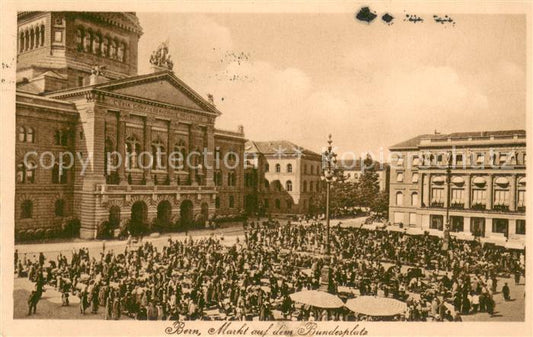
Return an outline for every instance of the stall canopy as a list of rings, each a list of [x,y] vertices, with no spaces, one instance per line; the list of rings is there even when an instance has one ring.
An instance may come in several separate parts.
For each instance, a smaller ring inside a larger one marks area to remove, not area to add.
[[[505,248],[509,249],[522,250],[526,249],[525,248],[525,246],[523,242],[518,241],[514,240],[511,240],[507,242],[506,241]]]
[[[443,231],[442,231],[435,229],[429,229],[428,231],[429,235],[434,236],[436,236],[442,238],[444,235]]]
[[[392,316],[404,313],[407,309],[406,303],[400,301],[395,299],[389,298],[369,296],[361,296],[356,298],[348,300],[345,306],[352,311],[356,313],[363,314],[371,316]]]
[[[328,308],[326,309],[340,308],[344,306],[344,302],[338,297],[334,295],[325,292],[312,290],[305,290],[303,291],[297,292],[290,295],[291,299],[296,302],[320,308]]]

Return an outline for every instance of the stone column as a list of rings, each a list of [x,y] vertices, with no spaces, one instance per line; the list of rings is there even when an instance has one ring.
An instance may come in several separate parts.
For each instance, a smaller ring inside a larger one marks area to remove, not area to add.
[[[471,218],[466,216],[462,219],[464,219],[464,227],[463,231],[466,233],[471,233]]]
[[[118,121],[117,126],[117,151],[121,159],[121,164],[118,169],[118,174],[119,180],[121,185],[124,185],[128,183],[125,173],[126,160],[125,151],[126,141],[125,137],[126,131],[126,121],[129,116],[127,112],[123,111],[119,111],[117,118]]]
[[[173,166],[175,166],[175,163],[171,163],[170,160],[171,154],[174,150],[175,140],[174,142],[175,137],[174,132],[177,128],[178,127],[178,123],[174,120],[170,120],[168,123],[167,146],[167,172],[169,179],[171,185],[173,185],[178,181],[175,177],[175,170]]]
[[[214,125],[208,125],[205,129],[204,139],[205,143],[205,147],[206,147],[209,154],[206,159],[206,164],[204,168],[204,172],[205,176],[204,177],[205,185],[209,187],[214,187],[214,181],[213,177],[215,168],[214,165],[216,164],[214,158],[215,158],[214,153],[215,149],[214,130]],[[240,157],[239,160],[243,160]]]
[[[185,166],[185,171],[187,171],[188,175],[189,185],[192,185],[195,181],[196,177],[193,176],[194,171],[191,166],[193,161],[191,156],[190,159],[185,158],[184,164]],[[194,151],[193,141],[194,139],[193,134],[194,126],[195,125],[191,124],[188,127],[188,149],[187,153],[189,157],[191,153],[193,151]]]
[[[511,211],[515,211],[516,209],[517,202],[516,183],[516,175],[514,174],[509,177],[509,183],[510,185],[509,189],[510,193],[509,194],[509,210]]]
[[[154,123],[154,116],[148,116],[145,118],[144,133],[144,152],[151,153],[151,148],[152,138],[151,129]],[[143,164],[145,168],[143,168],[143,175],[145,179],[147,185],[152,185],[153,183],[151,173],[151,166],[147,167],[149,160],[149,155],[144,155],[144,159]]]
[[[465,182],[465,192],[464,207],[465,209],[469,209],[471,206],[471,176],[470,174],[466,174],[468,175],[464,176]]]
[[[423,179],[423,201],[426,207],[429,207],[430,205],[430,188],[431,178],[431,174],[424,174]]]
[[[487,177],[487,192],[486,209],[488,210],[492,209],[493,201],[493,175],[491,174],[490,173]]]

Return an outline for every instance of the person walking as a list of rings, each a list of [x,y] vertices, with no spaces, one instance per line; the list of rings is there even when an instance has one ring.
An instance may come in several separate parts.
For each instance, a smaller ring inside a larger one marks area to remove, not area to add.
[[[510,289],[507,282],[506,281],[503,287],[502,286],[502,290],[503,296],[505,301],[509,301],[511,299],[510,296]]]
[[[28,303],[29,309],[28,316],[36,313],[36,308],[37,304],[40,299],[41,295],[39,293],[37,289],[33,289],[28,299]]]

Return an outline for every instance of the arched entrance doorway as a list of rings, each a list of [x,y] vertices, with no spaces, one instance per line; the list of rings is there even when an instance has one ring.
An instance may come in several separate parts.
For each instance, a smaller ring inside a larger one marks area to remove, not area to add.
[[[181,203],[180,208],[180,223],[183,228],[188,228],[192,225],[193,219],[193,205],[192,201],[188,200],[185,200]]]
[[[109,219],[110,228],[113,229],[118,228],[120,224],[120,207],[118,206],[112,206],[109,211]]]
[[[147,205],[142,201],[137,201],[132,205],[131,210],[131,219],[130,230],[133,235],[137,235],[144,231],[147,220]]]
[[[171,225],[171,212],[172,208],[170,203],[168,200],[164,200],[159,203],[157,207],[157,217],[158,225],[162,226],[167,227]]]

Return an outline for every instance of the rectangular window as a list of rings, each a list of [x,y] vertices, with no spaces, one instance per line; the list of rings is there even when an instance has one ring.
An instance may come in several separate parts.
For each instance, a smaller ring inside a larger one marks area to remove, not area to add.
[[[494,205],[497,206],[508,206],[509,204],[509,191],[507,190],[498,190],[494,191]]]
[[[403,178],[404,176],[403,172],[398,172],[397,175],[397,182],[403,182]]]
[[[460,216],[451,216],[450,218],[450,222],[451,228],[450,228],[452,232],[460,232],[464,231],[464,218]]]
[[[62,42],[63,38],[62,40],[62,31],[55,31],[54,34],[54,42]]]
[[[451,203],[454,204],[460,204],[464,203],[464,198],[463,200],[464,194],[464,190],[462,189],[452,189],[451,198]]]
[[[475,236],[480,237],[484,237],[485,235],[485,218],[481,218],[473,217],[471,219],[471,233]]]
[[[433,188],[432,191],[432,203],[443,203],[444,201],[444,189],[442,188]]]
[[[84,77],[82,76],[78,76],[77,80],[78,84],[77,82],[78,87],[82,87],[84,84]]]
[[[516,228],[515,232],[516,234],[525,235],[526,230],[525,226],[526,224],[526,220],[516,220]]]
[[[432,229],[443,230],[443,216],[441,215],[431,215],[430,218],[430,228]]]
[[[410,213],[409,216],[409,224],[412,225],[416,225],[417,221],[416,220],[416,213]]]
[[[493,219],[493,225],[492,232],[497,233],[503,233],[507,238],[508,234],[508,220],[506,219]]]
[[[517,200],[517,207],[525,207],[525,199],[526,191],[524,190],[520,190],[518,191]]]
[[[404,213],[399,212],[395,212],[397,213],[394,213],[394,223],[396,224],[403,223],[404,219]]]
[[[486,191],[481,189],[474,189],[472,192],[472,205],[481,204],[481,205],[485,205],[486,203]]]

